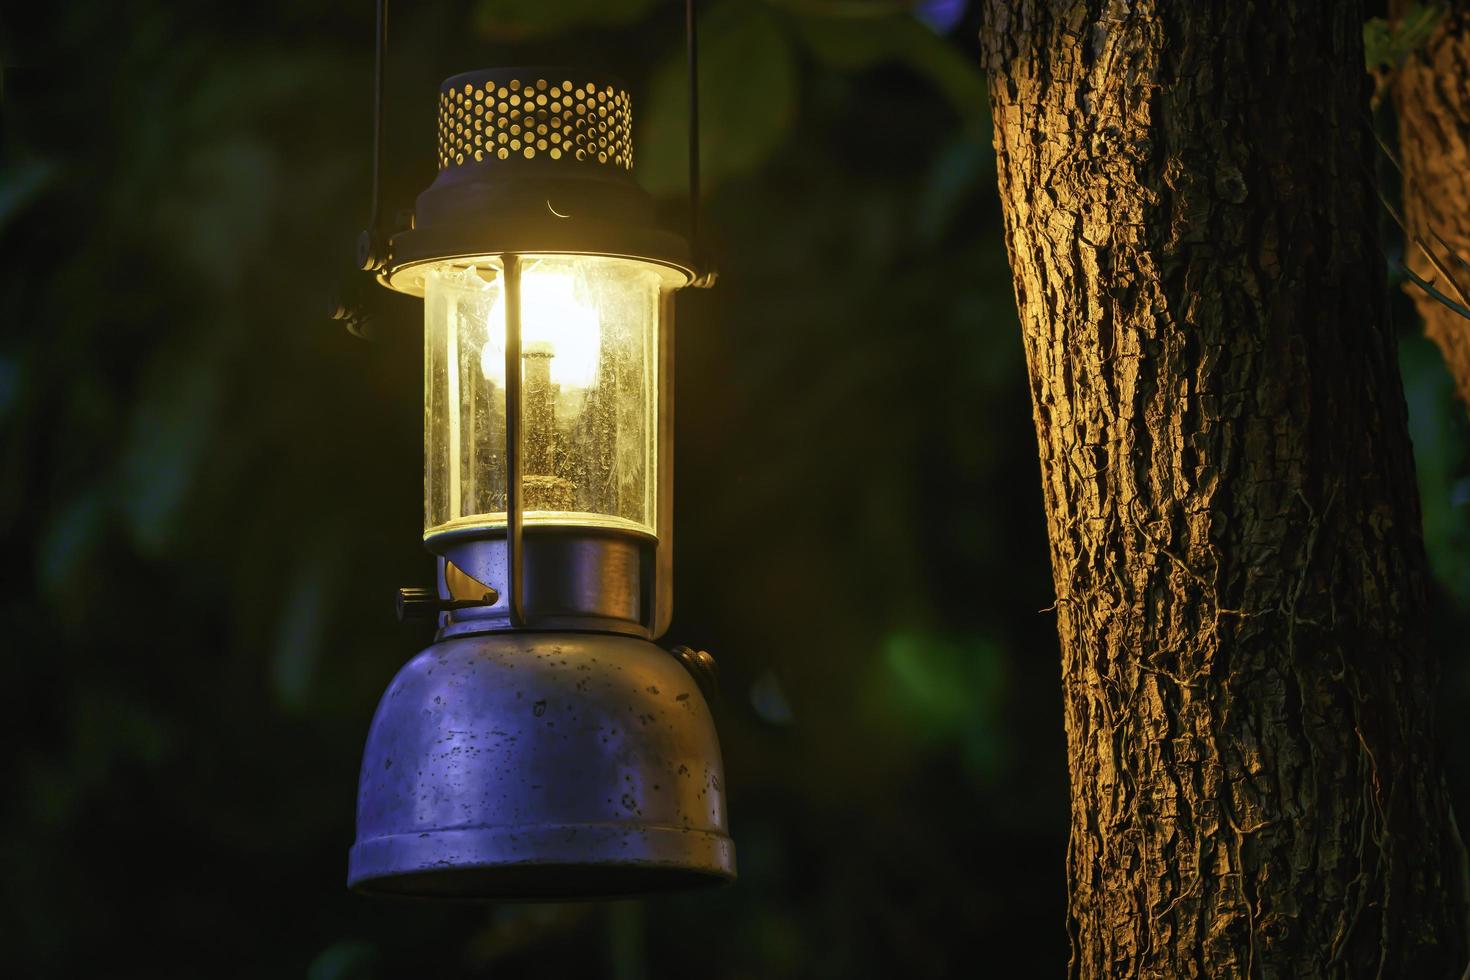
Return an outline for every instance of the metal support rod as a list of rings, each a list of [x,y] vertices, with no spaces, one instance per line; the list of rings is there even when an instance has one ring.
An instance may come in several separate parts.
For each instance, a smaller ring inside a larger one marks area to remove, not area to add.
[[[507,496],[506,503],[507,533],[506,560],[507,606],[511,627],[526,626],[522,599],[523,447],[522,396],[521,261],[518,255],[508,254],[503,257],[505,327],[505,395]]]
[[[387,252],[383,239],[381,210],[384,131],[384,80],[387,34],[387,0],[378,0],[376,9],[373,113],[373,145],[370,212],[367,223],[358,233],[355,244],[357,269],[376,274],[386,266]],[[371,339],[374,333],[371,320],[359,302],[339,284],[328,296],[327,309],[329,318],[345,321],[349,332],[362,339]]]
[[[381,229],[381,173],[383,169],[384,121],[384,68],[388,18],[388,0],[378,0],[377,6],[375,40],[374,108],[373,119],[373,162],[371,191],[372,197],[368,229],[377,235]]]
[[[700,177],[699,114],[696,0],[686,0],[686,54],[687,60],[689,113],[688,124],[688,148],[690,211],[690,242],[695,247],[697,259],[700,228],[700,214],[701,202]]]
[[[674,316],[675,294],[666,290],[660,298],[657,368],[657,414],[658,437],[655,444],[658,448],[656,493],[657,539],[655,546],[652,598],[647,625],[652,639],[656,640],[668,630],[672,620],[673,589],[674,413],[674,353],[676,320]]]

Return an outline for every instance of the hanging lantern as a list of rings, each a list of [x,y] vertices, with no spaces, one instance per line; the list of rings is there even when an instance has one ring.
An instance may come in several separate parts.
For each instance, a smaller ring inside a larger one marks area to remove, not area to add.
[[[413,223],[381,244],[365,232],[364,263],[390,289],[423,297],[425,320],[425,545],[438,562],[435,588],[401,590],[400,613],[437,619],[437,640],[400,670],[380,702],[364,750],[348,885],[368,893],[431,897],[566,898],[629,894],[716,883],[735,877],[733,846],[727,834],[722,762],[708,699],[713,669],[707,654],[658,647],[671,615],[673,294],[700,277],[685,240],[655,225],[651,200],[632,181],[631,96],[614,77],[560,68],[475,71],[446,79],[438,93],[438,179],[418,197]]]

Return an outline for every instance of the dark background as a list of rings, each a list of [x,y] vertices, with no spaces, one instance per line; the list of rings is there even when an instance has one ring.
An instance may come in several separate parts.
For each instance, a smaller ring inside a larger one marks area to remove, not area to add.
[[[708,2],[704,22],[707,224],[722,265],[720,288],[680,297],[676,620],[669,639],[712,649],[725,675],[722,732],[741,881],[722,891],[643,902],[569,906],[437,906],[362,900],[343,888],[361,743],[380,690],[429,635],[392,621],[392,589],[427,582],[432,565],[421,549],[421,315],[418,302],[381,293],[376,343],[358,342],[321,315],[329,283],[343,275],[368,204],[372,4],[297,0],[242,5],[69,0],[0,12],[0,523],[3,751],[0,829],[0,971],[14,976],[145,973],[156,976],[759,978],[1057,976],[1063,971],[1067,790],[1051,588],[1025,370],[1002,238],[974,13],[960,0],[924,4],[925,23],[894,5],[849,0]],[[684,221],[682,10],[668,0],[448,1],[395,6],[390,43],[387,184],[390,207],[406,207],[433,176],[433,105],[442,76],[502,64],[581,63],[619,71],[634,88],[639,177]],[[1460,814],[1470,813],[1470,652],[1470,438],[1439,359],[1400,300],[1405,370],[1436,586],[1433,630],[1445,658],[1443,729]]]

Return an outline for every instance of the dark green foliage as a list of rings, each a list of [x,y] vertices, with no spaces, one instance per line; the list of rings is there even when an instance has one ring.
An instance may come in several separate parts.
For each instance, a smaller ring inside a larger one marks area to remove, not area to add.
[[[727,703],[722,723],[742,881],[733,890],[642,905],[449,908],[367,902],[342,889],[361,741],[380,690],[426,637],[391,622],[391,589],[426,581],[430,563],[420,549],[421,372],[418,304],[382,293],[374,301],[380,341],[363,345],[320,316],[327,284],[343,273],[368,201],[372,5],[305,0],[251,6],[74,2],[0,15],[0,58],[6,65],[0,169],[0,540],[5,562],[3,712],[11,735],[1,843],[9,964],[16,976],[143,973],[159,976],[759,978],[1056,975],[1062,970],[1066,792],[1052,599],[1025,374],[996,206],[984,91],[968,26],[944,40],[900,12],[847,19],[852,4],[711,3],[705,24],[707,226],[722,264],[721,288],[680,298],[677,613],[671,641],[708,646],[721,661]],[[491,64],[592,63],[620,72],[634,85],[639,175],[684,219],[682,13],[671,3],[400,4],[393,21],[387,186],[392,206],[406,206],[432,175],[432,97],[441,76]],[[1466,535],[1464,432],[1420,444],[1433,546]],[[1446,389],[1409,373],[1416,417],[1444,418]],[[1462,710],[1470,696],[1463,653],[1445,695]],[[1466,589],[1462,549],[1439,562],[1445,583]]]
[[[1370,18],[1364,25],[1364,53],[1367,68],[1371,71],[1382,68],[1392,69],[1400,64],[1411,54],[1420,48],[1431,35],[1445,13],[1444,4],[1414,4],[1396,23],[1380,17]]]
[[[1409,403],[1411,435],[1414,444],[1423,510],[1425,539],[1432,570],[1447,598],[1462,610],[1470,611],[1470,473],[1470,425],[1466,424],[1465,406],[1454,397],[1453,383],[1436,348],[1422,336],[1403,339],[1399,355]],[[1459,666],[1459,658],[1454,658],[1450,666]]]

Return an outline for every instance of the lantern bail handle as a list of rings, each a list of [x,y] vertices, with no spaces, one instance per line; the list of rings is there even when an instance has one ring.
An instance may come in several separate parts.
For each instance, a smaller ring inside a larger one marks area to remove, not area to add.
[[[381,217],[381,182],[384,136],[384,68],[387,33],[387,0],[378,0],[376,11],[375,36],[373,129],[373,149],[370,215],[366,226],[358,234],[355,245],[357,268],[376,276],[386,265],[388,252]],[[349,333],[361,339],[371,340],[374,334],[372,320],[364,308],[359,289],[354,285],[345,285],[339,280],[330,290],[327,297],[327,315],[331,319],[344,321]]]
[[[376,9],[374,51],[373,142],[370,209],[368,222],[357,238],[357,262],[362,271],[377,274],[383,270],[388,260],[382,205],[385,132],[384,84],[388,25],[388,0],[377,0]],[[702,246],[700,231],[702,202],[700,165],[697,0],[685,0],[686,54],[688,81],[688,184],[690,215],[689,222],[690,240],[700,272],[691,285],[702,288],[713,285],[717,275]]]
[[[378,0],[376,10],[374,61],[373,156],[372,163],[370,215],[366,227],[359,234],[357,242],[357,258],[360,268],[364,271],[376,274],[384,268],[387,258],[381,215],[384,132],[384,70],[388,19],[387,0]]]
[[[686,0],[686,51],[688,86],[688,175],[690,244],[699,273],[690,285],[697,288],[708,288],[715,284],[717,272],[707,254],[700,237],[700,223],[702,202],[700,168],[697,14],[697,0]]]

